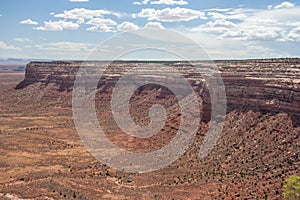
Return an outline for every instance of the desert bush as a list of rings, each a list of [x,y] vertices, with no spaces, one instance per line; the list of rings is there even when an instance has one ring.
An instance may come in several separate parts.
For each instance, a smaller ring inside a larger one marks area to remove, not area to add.
[[[286,184],[283,185],[283,193],[284,197],[288,200],[299,200],[300,198],[300,176],[299,176],[294,175],[286,179]]]

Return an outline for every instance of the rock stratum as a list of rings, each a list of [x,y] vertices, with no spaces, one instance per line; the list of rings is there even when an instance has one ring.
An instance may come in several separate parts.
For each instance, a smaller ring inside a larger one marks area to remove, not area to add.
[[[293,59],[275,59],[253,60],[217,61],[214,62],[220,72],[223,81],[225,86],[227,102],[227,107],[229,111],[240,107],[249,108],[266,112],[286,112],[296,119],[300,116],[300,59],[295,58]],[[210,111],[210,103],[209,92],[202,74],[197,73],[193,68],[189,62],[116,62],[112,63],[104,62],[90,62],[54,61],[52,62],[32,62],[27,65],[26,70],[25,79],[17,85],[16,89],[20,89],[32,84],[39,83],[47,85],[53,83],[59,86],[59,91],[72,90],[77,73],[80,67],[85,67],[90,68],[97,67],[101,68],[106,67],[108,68],[99,79],[98,88],[105,85],[105,88],[114,87],[115,83],[129,70],[139,66],[140,73],[142,74],[141,79],[155,69],[159,68],[164,79],[164,75],[171,72],[166,66],[177,69],[190,83],[193,87],[195,91],[199,93],[203,100],[204,111]],[[208,71],[213,67],[213,62],[196,62],[195,66],[200,66],[203,73]],[[209,112],[204,112],[203,120],[208,122],[210,118]],[[176,80],[173,80],[175,86]]]

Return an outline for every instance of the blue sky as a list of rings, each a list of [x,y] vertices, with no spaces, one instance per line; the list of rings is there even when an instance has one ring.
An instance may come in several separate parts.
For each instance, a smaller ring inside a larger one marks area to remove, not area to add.
[[[0,13],[0,58],[60,59],[84,59],[93,48],[105,40],[121,32],[140,29],[144,27],[150,27],[175,30],[191,38],[205,49],[211,58],[218,59],[283,57],[300,57],[300,1],[255,0],[251,1],[239,0],[212,0],[208,1],[200,0],[68,0],[1,0]]]

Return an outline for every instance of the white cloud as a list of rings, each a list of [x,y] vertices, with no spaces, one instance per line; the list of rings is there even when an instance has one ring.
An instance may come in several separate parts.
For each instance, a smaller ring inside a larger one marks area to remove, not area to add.
[[[17,42],[31,42],[33,41],[27,38],[14,38],[13,40]]]
[[[243,39],[256,40],[268,40],[281,41],[285,40],[288,36],[287,35],[290,31],[296,27],[294,26],[299,26],[299,17],[300,7],[294,7],[296,8],[284,9],[260,10],[256,10],[253,15],[244,20],[243,22],[238,25],[238,29],[243,32],[246,37]]]
[[[68,0],[71,2],[89,2],[89,0]]]
[[[1,41],[0,42],[0,49],[9,50],[22,50],[19,48],[17,48],[12,45],[7,45],[5,42]]]
[[[159,22],[148,22],[145,26],[145,28],[152,28],[161,29],[165,29],[165,27]]]
[[[143,0],[142,3],[143,4],[147,4],[151,1],[149,0]]]
[[[245,36],[244,32],[243,31],[235,30],[228,30],[228,31],[224,33],[224,34],[217,38],[220,38],[218,39],[222,38],[222,39],[226,38],[229,39],[227,38],[232,39],[237,39],[242,40]]]
[[[155,1],[151,1],[150,4],[166,5],[187,5],[188,3],[187,1],[181,0],[159,0]]]
[[[208,12],[207,15],[211,17],[213,19],[226,19],[227,17],[225,14],[217,12]]]
[[[20,21],[20,24],[35,25],[38,25],[38,22],[34,21],[30,20],[32,19],[28,19],[26,20]]]
[[[138,1],[133,2],[134,5],[144,5],[149,4],[147,3],[151,0],[144,0],[140,2],[136,2]]]
[[[283,37],[283,35],[285,31],[283,27],[278,26],[277,22],[275,20],[267,19],[258,19],[250,18],[240,23],[234,27],[227,27],[227,28],[224,32],[219,38],[223,39],[228,38],[241,40],[246,41],[252,41],[254,40],[259,41],[278,40]]]
[[[98,24],[100,25],[96,25],[86,29],[87,30],[93,32],[112,32],[116,31],[114,29],[114,27],[109,26],[105,24]]]
[[[237,27],[237,25],[230,21],[224,19],[220,19],[220,20],[213,21],[209,21],[209,22],[203,25],[196,27],[190,30],[194,31],[198,32],[198,31],[214,33],[223,33],[227,31],[231,28]]]
[[[86,30],[96,32],[112,32],[114,31],[114,27],[113,26],[117,25],[117,21],[116,23],[114,20],[102,18],[94,18],[90,20],[85,24],[94,25]]]
[[[209,55],[213,59],[222,59],[226,58],[233,59],[240,59],[257,58],[280,57],[289,57],[289,55],[285,52],[268,45],[262,44],[255,41],[248,42],[239,40],[231,39],[227,39],[221,40],[216,38],[215,35],[206,33],[198,32],[191,32],[187,34],[188,36],[199,43]]]
[[[113,25],[111,26],[117,25],[117,22],[113,21],[115,20],[100,18],[94,18],[90,20],[85,24],[94,25],[103,25],[101,24],[109,25]]]
[[[286,38],[283,39],[283,41],[295,41],[300,42],[300,26],[298,27],[297,27],[293,29],[287,34]]]
[[[290,2],[282,2],[282,3],[274,7],[276,9],[288,8],[292,8],[295,7],[295,4]]]
[[[220,12],[227,12],[233,9],[231,8],[213,8],[205,10],[207,11]]]
[[[82,24],[86,21],[83,19],[78,19],[77,22],[77,24]]]
[[[138,26],[133,23],[125,21],[125,22],[122,23],[117,26],[117,27],[119,31],[125,31],[123,32],[128,31],[138,30],[139,28]]]
[[[293,7],[289,6],[292,8],[286,9],[269,9],[267,10],[239,8],[232,8],[217,10],[219,9],[214,10],[210,9],[210,11],[206,15],[212,20],[207,23],[191,29],[192,31],[212,34],[217,35],[217,39],[231,39],[243,41],[299,41],[299,33],[297,27],[300,27],[299,17],[300,7]],[[231,20],[236,20],[234,24]],[[290,5],[288,4],[279,4],[282,5]]]
[[[231,19],[242,20],[246,18],[248,17],[243,13],[241,13],[231,14],[227,13],[223,14],[225,13],[213,12],[208,12],[207,15],[211,17],[213,19]]]
[[[156,10],[152,8],[148,8],[144,9],[139,13],[133,15],[133,18],[139,17],[143,18],[147,18],[149,20],[155,20],[165,22],[172,22],[185,21],[189,21],[195,19],[202,18],[200,19],[205,19],[205,13],[201,11],[184,8],[177,7],[175,8],[167,8],[160,10]]]
[[[280,39],[282,36],[282,31],[284,30],[278,27],[268,27],[257,25],[249,25],[245,27],[240,27],[240,29],[230,30],[229,30],[219,37],[222,38],[234,38],[236,39],[248,41],[255,40],[259,41],[276,40]]]
[[[188,3],[187,1],[183,0],[158,0],[152,1],[148,0],[144,0],[142,1],[136,1],[132,3],[135,5],[145,5],[151,3],[149,4],[156,5],[187,5]]]
[[[119,14],[115,13],[105,10],[100,9],[98,10],[93,10],[82,8],[75,8],[71,10],[66,10],[62,13],[56,14],[54,14],[54,17],[68,19],[91,19],[95,17],[101,17],[104,15],[114,15],[119,16]]]
[[[222,27],[227,28],[236,27],[236,23],[235,25],[233,22],[225,20],[217,20],[214,22],[210,22],[206,23],[210,26],[208,27]]]
[[[61,31],[65,29],[70,30],[77,30],[79,28],[79,24],[71,22],[72,21],[66,21],[61,20],[57,21],[53,21],[55,22],[50,21],[48,22],[44,22],[44,26],[37,27],[35,28],[36,30],[51,31]]]
[[[65,29],[70,30],[77,30],[80,26],[80,25],[86,23],[84,24],[93,25],[85,30],[96,32],[114,32],[116,28],[112,27],[117,25],[118,24],[114,20],[110,19],[103,18],[104,15],[114,15],[118,17],[120,16],[120,14],[101,9],[97,10],[91,10],[83,8],[75,8],[70,10],[66,10],[62,13],[54,14],[56,13],[51,13],[51,15],[57,18],[62,18],[65,20],[53,21],[48,21],[44,22],[44,26],[41,26],[34,29],[38,30],[42,30],[61,31]],[[67,20],[73,20],[71,21],[65,21]],[[72,21],[76,19],[76,22]],[[85,21],[88,20],[87,22]]]

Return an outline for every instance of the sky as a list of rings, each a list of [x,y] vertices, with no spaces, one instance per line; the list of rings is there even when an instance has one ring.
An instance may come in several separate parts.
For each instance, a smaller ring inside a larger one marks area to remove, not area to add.
[[[95,47],[113,37],[124,32],[140,30],[146,27],[155,29],[172,30],[182,34],[191,39],[205,50],[211,59],[237,59],[260,58],[289,57],[300,57],[300,0],[289,1],[271,0],[212,0],[208,1],[200,0],[0,0],[0,59],[13,58],[33,59],[74,60],[84,59],[92,52]],[[119,44],[120,49],[129,44],[124,43]],[[161,41],[168,40],[162,36]],[[186,49],[192,53],[192,49]]]

